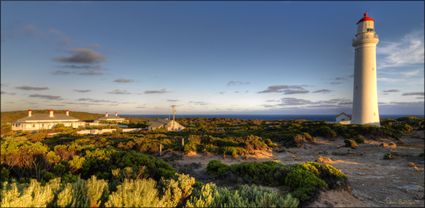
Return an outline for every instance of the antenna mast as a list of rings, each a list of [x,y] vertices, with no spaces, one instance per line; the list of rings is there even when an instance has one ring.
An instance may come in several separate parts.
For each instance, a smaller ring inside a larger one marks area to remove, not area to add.
[[[175,120],[176,108],[175,110],[176,105],[171,105],[172,109],[173,118],[173,122]]]

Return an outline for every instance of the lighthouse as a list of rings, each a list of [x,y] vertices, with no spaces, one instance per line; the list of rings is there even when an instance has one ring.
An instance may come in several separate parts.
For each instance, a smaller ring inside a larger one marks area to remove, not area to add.
[[[379,41],[378,35],[376,34],[374,26],[374,19],[368,16],[368,12],[365,12],[362,19],[357,22],[357,31],[352,43],[352,45],[355,49],[354,79],[353,94],[353,101],[352,124],[363,124],[379,126],[380,122],[378,107],[377,90],[376,53],[376,47]]]

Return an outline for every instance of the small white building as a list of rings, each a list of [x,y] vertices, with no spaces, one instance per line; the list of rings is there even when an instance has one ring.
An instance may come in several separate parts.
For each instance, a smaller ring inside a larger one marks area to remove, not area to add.
[[[69,127],[76,128],[85,126],[85,122],[81,121],[78,119],[70,116],[70,111],[68,110],[65,111],[65,114],[54,114],[54,110],[49,110],[49,114],[32,114],[32,110],[28,110],[28,116],[24,118],[19,119],[12,123],[12,131],[27,131],[36,130],[51,129],[55,126],[62,123],[65,127]]]
[[[344,112],[341,113],[337,115],[336,116],[336,123],[345,124],[350,124],[351,120],[351,115],[347,114]]]
[[[177,122],[176,120],[175,122],[175,116],[176,112],[175,105],[171,105],[172,109],[173,116],[172,120],[166,119],[161,119],[154,121],[150,121],[149,123],[148,130],[152,130],[164,128],[165,129],[168,131],[180,131],[184,129],[185,129],[185,127]]]
[[[148,130],[162,129],[166,129],[168,131],[180,131],[184,129],[185,129],[185,127],[174,120],[164,119],[160,119],[158,120],[150,121],[149,123]]]
[[[117,112],[114,113],[116,114],[111,115],[107,112],[106,112],[104,117],[99,118],[94,121],[96,123],[127,123],[128,121],[127,119],[120,117],[119,117]]]

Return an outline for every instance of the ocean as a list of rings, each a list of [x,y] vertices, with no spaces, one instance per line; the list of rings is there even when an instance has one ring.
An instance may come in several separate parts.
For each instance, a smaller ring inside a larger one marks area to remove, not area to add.
[[[299,120],[304,119],[302,120],[321,121],[335,121],[335,115],[274,115],[266,114],[268,115],[252,114],[180,114],[175,116],[178,118],[230,118],[234,119],[255,120]],[[122,115],[128,117],[143,118],[169,118],[170,115],[136,114]],[[425,115],[381,115],[380,117],[381,119],[394,118],[392,119],[409,116],[414,116],[423,118]]]

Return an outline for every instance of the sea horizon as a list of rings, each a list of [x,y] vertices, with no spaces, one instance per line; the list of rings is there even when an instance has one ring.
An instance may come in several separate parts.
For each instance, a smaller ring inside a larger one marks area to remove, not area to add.
[[[323,121],[334,121],[336,116],[337,115],[331,114],[325,114],[321,115],[313,114],[178,114],[175,118],[228,118],[232,119],[255,120],[300,120]],[[170,118],[173,116],[170,114],[122,114],[122,116],[136,118]],[[425,115],[402,114],[404,115],[393,115],[380,115],[380,119],[396,119],[396,118],[412,116],[423,118]]]

